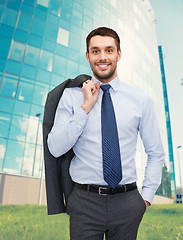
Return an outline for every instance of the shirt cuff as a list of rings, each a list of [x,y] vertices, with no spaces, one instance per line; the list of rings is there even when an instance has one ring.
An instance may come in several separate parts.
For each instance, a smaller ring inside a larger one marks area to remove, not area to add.
[[[155,194],[154,191],[146,187],[143,187],[142,190],[141,195],[144,200],[149,202],[151,205]]]

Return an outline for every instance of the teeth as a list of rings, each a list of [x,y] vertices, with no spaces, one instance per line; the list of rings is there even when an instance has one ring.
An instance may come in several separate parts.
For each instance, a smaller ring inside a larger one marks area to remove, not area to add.
[[[103,68],[107,67],[107,65],[98,65]]]

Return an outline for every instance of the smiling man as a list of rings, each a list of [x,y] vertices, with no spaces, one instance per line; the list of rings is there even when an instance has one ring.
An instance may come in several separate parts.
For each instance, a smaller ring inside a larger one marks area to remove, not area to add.
[[[86,41],[87,47],[86,57],[91,67],[93,74],[92,79],[84,82],[82,89],[77,87],[65,89],[57,108],[54,124],[52,129],[48,136],[48,144],[50,152],[53,156],[58,157],[66,153],[72,147],[75,154],[71,162],[70,169],[70,174],[72,179],[75,183],[74,189],[68,200],[67,212],[70,216],[70,240],[102,240],[105,234],[106,239],[115,240],[132,240],[136,239],[138,228],[144,213],[152,202],[155,193],[161,181],[161,172],[164,160],[164,153],[160,137],[158,126],[153,107],[152,101],[144,91],[120,81],[117,72],[117,63],[121,58],[120,39],[115,31],[106,27],[102,27],[93,30],[87,37]],[[147,162],[141,195],[138,191],[136,184],[137,178],[135,160],[136,147],[138,132],[140,133],[147,155]]]

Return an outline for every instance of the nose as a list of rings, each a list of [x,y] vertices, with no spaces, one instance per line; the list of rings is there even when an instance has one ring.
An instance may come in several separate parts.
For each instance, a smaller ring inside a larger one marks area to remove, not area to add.
[[[100,61],[105,61],[107,59],[105,51],[100,51],[100,53],[99,57]]]

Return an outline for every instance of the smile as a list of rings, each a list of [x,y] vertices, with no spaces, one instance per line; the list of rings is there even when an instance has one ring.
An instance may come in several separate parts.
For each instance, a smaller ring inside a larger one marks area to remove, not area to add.
[[[111,64],[97,64],[97,66],[101,69],[105,69]]]

